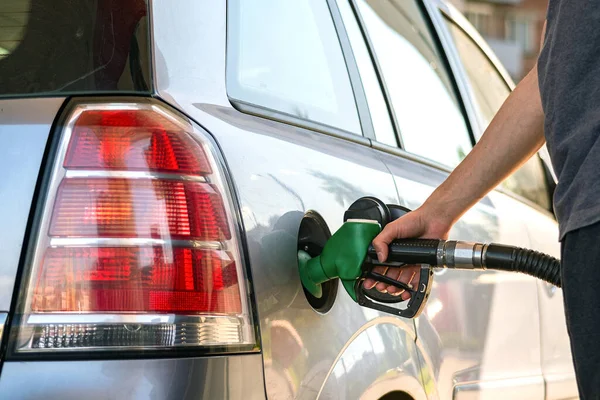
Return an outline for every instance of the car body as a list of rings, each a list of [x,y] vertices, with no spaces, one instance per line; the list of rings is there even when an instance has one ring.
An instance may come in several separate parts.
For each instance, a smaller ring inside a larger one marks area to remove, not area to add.
[[[34,87],[37,79],[61,79],[44,73],[29,75],[7,65],[28,47],[23,44],[0,60],[0,108],[0,220],[4,221],[0,230],[0,307],[3,323],[0,396],[4,398],[130,398],[185,399],[191,398],[298,399],[469,399],[473,398],[550,399],[578,398],[560,290],[529,277],[493,272],[437,271],[427,309],[414,321],[359,307],[341,288],[330,287],[329,302],[316,311],[300,285],[296,253],[304,233],[319,243],[342,225],[344,211],[359,197],[372,196],[413,209],[421,204],[476,142],[514,84],[484,41],[453,7],[439,0],[351,1],[340,0],[289,2],[234,0],[179,0],[175,3],[152,0],[109,4],[111,26],[117,28],[96,53],[107,58],[90,72],[108,71],[114,58],[125,55],[117,76],[124,81],[101,90],[99,81],[70,89],[90,74],[48,89]],[[204,351],[203,346],[188,352],[129,350],[84,353],[20,352],[17,347],[22,295],[28,291],[27,273],[35,259],[35,245],[52,179],[47,175],[59,168],[53,158],[66,116],[78,104],[116,104],[124,102],[156,105],[178,115],[209,140],[232,192],[232,214],[239,232],[240,252],[246,272],[254,346]],[[558,256],[557,225],[551,211],[552,172],[543,152],[465,214],[450,233],[453,239],[504,243],[532,248]],[[55,61],[69,70],[68,41],[57,44]],[[7,10],[25,5],[33,10],[45,1],[8,0]],[[119,13],[140,13],[133,29]],[[60,12],[62,1],[35,14]],[[73,27],[56,23],[58,37]],[[124,45],[114,33],[138,40]],[[85,28],[76,28],[75,37],[86,36]],[[42,54],[33,69],[42,70]],[[9,80],[9,73],[27,83]]]

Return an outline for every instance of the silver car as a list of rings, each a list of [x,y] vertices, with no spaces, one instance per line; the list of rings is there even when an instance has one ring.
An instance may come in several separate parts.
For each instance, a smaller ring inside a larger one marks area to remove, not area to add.
[[[0,0],[0,284],[1,348],[0,397],[4,399],[483,399],[577,399],[561,290],[523,275],[490,272],[438,272],[425,312],[412,321],[357,306],[335,280],[326,285],[321,299],[312,296],[301,287],[296,259],[299,248],[317,256],[328,237],[341,226],[345,209],[362,195],[414,209],[420,205],[476,143],[514,84],[483,40],[456,10],[439,0],[117,0]],[[555,177],[542,151],[465,214],[450,235],[454,239],[495,242],[534,248],[559,257],[557,226],[550,203]]]

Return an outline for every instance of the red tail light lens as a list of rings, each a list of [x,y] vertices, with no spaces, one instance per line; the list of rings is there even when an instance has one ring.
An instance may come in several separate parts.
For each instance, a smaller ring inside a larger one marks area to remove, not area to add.
[[[224,208],[223,201],[218,189],[207,183],[148,179],[98,178],[74,178],[64,180],[59,187],[50,227],[50,235],[58,237],[106,237],[153,238],[168,237],[172,239],[214,241],[229,240],[231,236]]]
[[[153,110],[88,110],[76,120],[64,164],[68,169],[105,170],[134,170],[177,173],[182,174],[211,174],[211,169],[203,150],[199,144],[187,135],[179,135],[181,127],[165,116],[157,113]]]
[[[161,247],[109,247],[105,248],[51,248],[47,251],[35,286],[32,307],[33,312],[69,312],[75,310],[82,312],[179,312],[188,313],[209,312],[238,314],[242,312],[235,262],[226,254],[216,251],[181,248],[165,249]]]
[[[81,105],[75,108],[59,145],[58,158],[54,166],[28,283],[23,292],[25,297],[24,322],[20,329],[18,351],[92,350],[189,346],[229,346],[253,348],[255,344],[248,292],[232,211],[233,205],[223,171],[215,160],[216,151],[208,137],[184,119],[156,104],[129,104]]]

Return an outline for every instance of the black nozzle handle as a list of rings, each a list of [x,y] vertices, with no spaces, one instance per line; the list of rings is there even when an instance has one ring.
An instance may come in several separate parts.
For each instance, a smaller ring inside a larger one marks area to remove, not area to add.
[[[389,246],[389,251],[387,259],[385,263],[391,265],[396,263],[409,264],[425,264],[436,267],[438,259],[438,249],[440,244],[440,240],[434,239],[399,239],[393,241]],[[368,250],[368,255],[371,259],[376,260],[377,256],[376,252],[372,244]]]

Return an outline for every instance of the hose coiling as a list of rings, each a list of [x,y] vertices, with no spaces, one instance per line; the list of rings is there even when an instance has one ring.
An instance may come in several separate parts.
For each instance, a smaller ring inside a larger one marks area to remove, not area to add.
[[[561,288],[560,261],[553,257],[533,250],[509,246],[490,244],[485,254],[485,264],[488,269],[494,269],[504,271],[523,273],[540,279]]]

